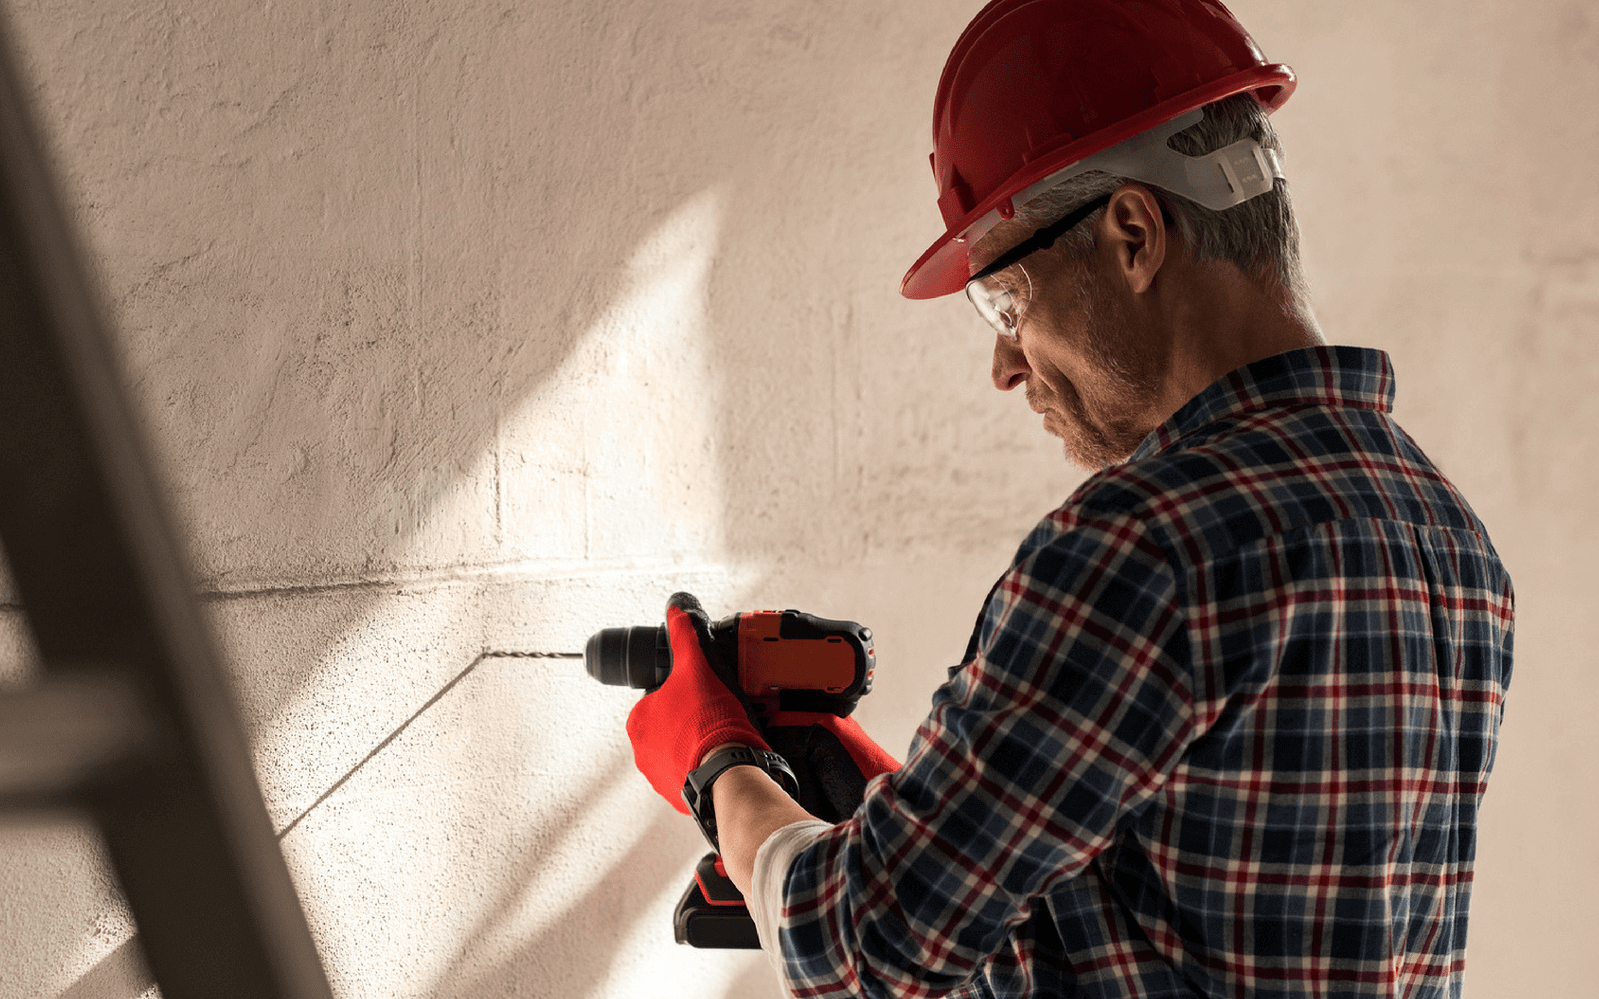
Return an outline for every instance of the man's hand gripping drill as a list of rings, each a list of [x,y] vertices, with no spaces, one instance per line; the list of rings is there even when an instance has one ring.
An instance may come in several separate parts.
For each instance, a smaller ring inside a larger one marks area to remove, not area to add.
[[[874,660],[870,631],[852,622],[827,620],[796,611],[743,613],[712,623],[694,596],[679,592],[668,599],[665,627],[608,628],[592,637],[585,652],[588,673],[603,682],[648,690],[629,715],[627,729],[639,770],[675,809],[690,815],[688,776],[705,762],[718,773],[711,752],[729,744],[782,756],[795,781],[766,766],[808,813],[827,821],[838,821],[855,812],[870,778],[900,765],[872,741],[848,715],[871,684]],[[676,914],[677,941],[705,947],[758,947],[749,913],[714,852],[703,858]],[[715,848],[715,829],[705,827]],[[709,800],[696,809],[704,817]]]

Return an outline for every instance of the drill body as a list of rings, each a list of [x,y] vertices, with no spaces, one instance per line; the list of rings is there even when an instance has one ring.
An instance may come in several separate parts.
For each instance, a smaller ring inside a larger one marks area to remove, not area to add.
[[[792,609],[781,611],[754,611],[732,615],[710,625],[711,644],[706,654],[712,668],[730,688],[742,693],[758,727],[779,710],[815,711],[847,716],[871,687],[875,662],[871,630],[854,622],[827,619]],[[660,686],[669,674],[671,657],[665,625],[604,629],[590,638],[584,651],[587,673],[602,682],[650,691]]]
[[[775,751],[783,755],[799,778],[801,806],[825,820],[838,821],[858,804],[862,789],[810,764],[820,756],[812,729],[772,724],[784,712],[830,713],[845,718],[871,689],[876,661],[871,631],[855,622],[827,619],[793,610],[755,611],[732,615],[710,625],[707,660],[723,682],[741,695],[752,720]],[[676,940],[692,946],[714,948],[759,948],[759,942],[745,903],[713,852],[701,859],[674,916]],[[605,629],[590,637],[584,655],[587,673],[604,683],[649,691],[658,688],[670,674],[671,654],[665,625]]]

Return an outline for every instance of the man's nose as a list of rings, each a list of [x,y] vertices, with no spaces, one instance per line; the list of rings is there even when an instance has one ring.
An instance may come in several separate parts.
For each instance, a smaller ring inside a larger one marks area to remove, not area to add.
[[[1024,381],[1030,369],[1019,344],[996,334],[991,374],[993,385],[1001,391],[1008,391],[1013,389]]]

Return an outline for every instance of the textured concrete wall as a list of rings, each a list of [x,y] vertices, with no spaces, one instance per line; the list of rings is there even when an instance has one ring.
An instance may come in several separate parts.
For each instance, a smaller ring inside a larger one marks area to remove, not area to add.
[[[30,79],[120,329],[125,365],[188,531],[253,742],[263,790],[339,996],[770,996],[761,960],[673,946],[668,914],[702,844],[634,775],[620,725],[633,696],[590,683],[577,667],[498,654],[573,649],[596,627],[658,621],[665,594],[687,585],[717,610],[790,605],[871,624],[885,666],[861,717],[890,747],[902,747],[1019,537],[1079,481],[1021,401],[987,387],[987,341],[964,301],[902,302],[897,279],[936,232],[926,128],[938,69],[977,1],[733,3],[716,0],[544,0],[541,4],[60,0],[11,4]],[[1280,115],[1320,317],[1331,340],[1389,349],[1400,373],[1399,418],[1473,500],[1517,577],[1519,662],[1481,837],[1468,975],[1473,995],[1590,995],[1586,954],[1599,908],[1592,641],[1598,422],[1599,202],[1587,178],[1599,148],[1599,24],[1586,2],[1237,2],[1233,7],[1271,57],[1296,66],[1302,89]],[[90,833],[73,825],[0,826],[0,995],[128,999],[144,991],[125,914]],[[30,670],[26,636],[14,605],[2,615],[0,671],[18,683]]]

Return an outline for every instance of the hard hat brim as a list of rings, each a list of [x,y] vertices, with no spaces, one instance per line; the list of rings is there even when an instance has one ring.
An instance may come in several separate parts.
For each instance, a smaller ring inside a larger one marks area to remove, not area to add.
[[[977,205],[950,228],[914,263],[903,279],[900,291],[904,297],[920,301],[959,292],[969,279],[968,245],[963,235],[992,212],[1009,205],[1011,198],[1044,178],[1105,149],[1192,110],[1236,94],[1252,92],[1269,114],[1284,104],[1298,83],[1291,69],[1282,63],[1250,67],[1156,104],[1145,111],[1032,160],[999,189]]]

